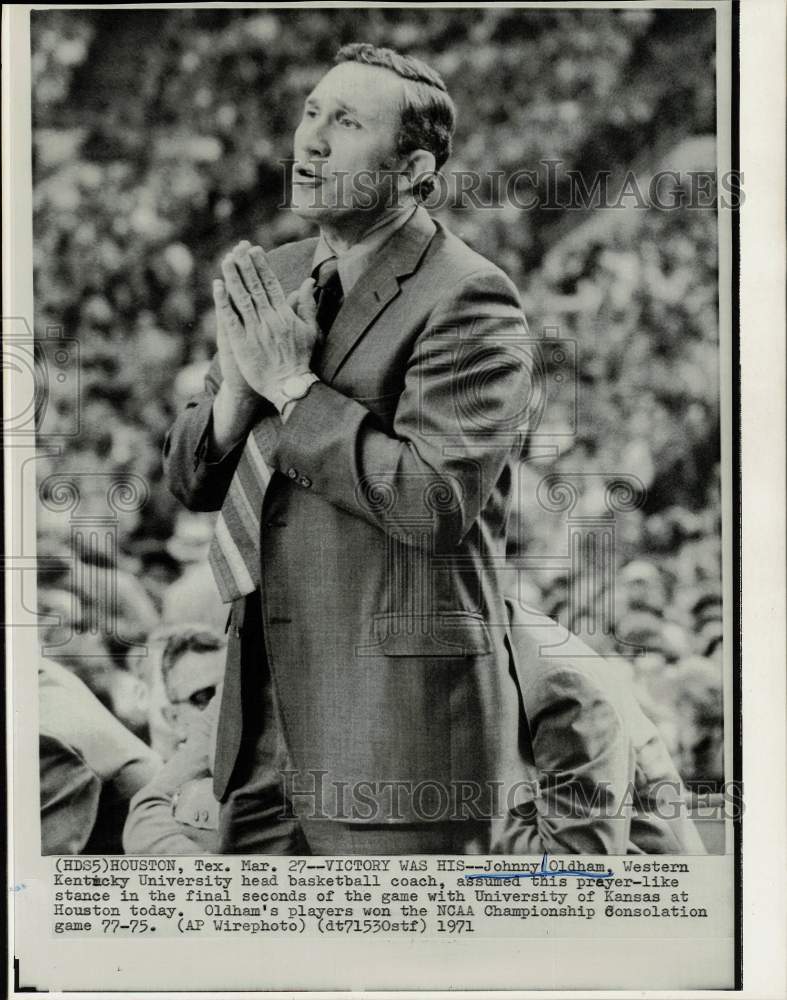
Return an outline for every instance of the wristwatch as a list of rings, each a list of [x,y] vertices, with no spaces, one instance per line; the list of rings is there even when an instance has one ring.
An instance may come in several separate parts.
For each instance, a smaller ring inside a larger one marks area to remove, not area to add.
[[[312,372],[306,372],[292,375],[277,384],[275,392],[271,394],[270,400],[281,414],[287,404],[303,398],[314,383],[319,380],[318,376]]]

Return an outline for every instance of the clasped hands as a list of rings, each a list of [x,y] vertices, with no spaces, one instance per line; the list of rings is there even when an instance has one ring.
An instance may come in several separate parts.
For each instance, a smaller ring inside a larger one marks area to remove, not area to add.
[[[249,409],[258,405],[261,397],[273,403],[281,413],[286,402],[279,388],[286,379],[309,372],[311,355],[319,333],[313,296],[314,280],[308,277],[296,291],[286,296],[262,249],[243,240],[223,259],[221,267],[223,279],[213,280],[213,294],[217,319],[217,345],[222,375],[221,392],[225,408]]]

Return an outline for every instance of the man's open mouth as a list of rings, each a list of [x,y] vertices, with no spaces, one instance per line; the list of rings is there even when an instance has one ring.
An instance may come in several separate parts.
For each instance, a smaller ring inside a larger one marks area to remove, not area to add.
[[[292,176],[292,181],[294,185],[316,186],[322,184],[324,180],[313,168],[303,165],[297,164],[293,167]]]

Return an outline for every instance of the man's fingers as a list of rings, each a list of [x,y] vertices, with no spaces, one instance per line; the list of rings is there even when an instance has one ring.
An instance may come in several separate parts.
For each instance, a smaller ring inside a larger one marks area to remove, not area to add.
[[[222,261],[221,269],[226,286],[226,290],[245,322],[254,322],[258,318],[253,301],[244,284],[232,254],[227,254]]]
[[[272,307],[278,309],[286,306],[286,297],[276,276],[269,264],[261,247],[255,246],[248,252],[253,262],[266,293]]]
[[[299,290],[297,289],[288,294],[286,297],[286,302],[288,307],[297,313],[298,308],[298,304]]]
[[[215,279],[212,284],[213,297],[215,309],[219,320],[219,328],[228,332],[231,327],[240,325],[236,314],[233,309],[223,281],[219,279]]]
[[[213,283],[213,298],[218,320],[218,336],[220,340],[224,340],[233,350],[242,343],[245,338],[245,331],[243,323],[237,313],[229,296],[224,282],[217,278]]]
[[[266,310],[271,309],[271,304],[256,268],[249,255],[250,244],[243,242],[235,250],[233,255],[236,266],[240,273],[245,286],[260,315]]]

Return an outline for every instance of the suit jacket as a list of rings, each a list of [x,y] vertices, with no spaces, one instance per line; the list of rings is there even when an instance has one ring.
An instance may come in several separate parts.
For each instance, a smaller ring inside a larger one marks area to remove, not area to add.
[[[541,613],[509,599],[511,662],[520,694],[520,746],[522,765],[518,800],[493,836],[491,851],[506,854],[574,853],[595,854],[705,854],[705,848],[694,824],[687,815],[687,795],[677,771],[656,728],[639,707],[629,679],[571,633]]]
[[[504,610],[497,569],[505,559],[507,514],[514,459],[522,440],[523,409],[530,390],[530,349],[518,295],[508,277],[419,209],[374,257],[365,275],[348,294],[313,369],[321,379],[295,407],[285,425],[273,410],[262,411],[256,436],[272,472],[261,514],[261,593],[264,642],[290,757],[307,788],[321,775],[322,812],[359,822],[412,822],[446,804],[414,802],[408,787],[442,800],[463,783],[499,779],[515,748],[516,700],[504,644]],[[212,463],[206,453],[212,402],[221,374],[214,362],[203,393],[185,405],[165,442],[165,468],[171,489],[190,510],[220,509],[243,445]],[[215,793],[227,796],[243,730],[244,677],[252,667],[243,645],[244,602],[234,606],[215,770]],[[298,287],[311,270],[315,239],[279,247],[269,257],[286,293]],[[362,790],[364,806],[347,814],[329,799],[333,782]],[[392,807],[390,784],[381,790],[378,782],[403,782],[407,787]]]

